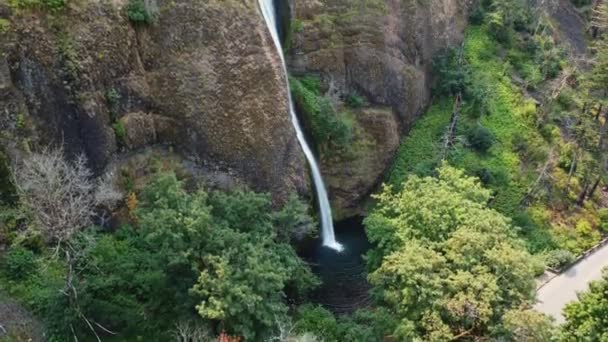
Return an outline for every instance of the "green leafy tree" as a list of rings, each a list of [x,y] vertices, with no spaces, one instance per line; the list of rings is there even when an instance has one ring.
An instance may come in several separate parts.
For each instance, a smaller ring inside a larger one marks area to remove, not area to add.
[[[534,274],[536,270],[534,259],[524,249],[520,241],[516,240],[509,220],[494,210],[487,208],[490,192],[481,187],[477,179],[464,176],[463,172],[445,164],[439,168],[437,177],[410,177],[405,183],[402,191],[395,193],[388,186],[377,196],[378,206],[365,222],[369,238],[376,246],[369,255],[370,266],[373,271],[369,277],[379,301],[395,313],[399,321],[394,333],[401,340],[418,339],[436,341],[477,338],[491,335],[501,324],[501,316],[508,311],[534,298]]]
[[[561,328],[561,341],[608,341],[608,335],[608,302],[608,270],[604,269],[602,280],[595,281],[590,283],[589,290],[578,294],[578,301],[568,304],[564,309],[564,313],[566,321]]]
[[[202,318],[219,325],[232,335],[242,336],[247,340],[261,339],[272,332],[277,322],[283,319],[288,311],[284,301],[286,288],[294,288],[297,294],[317,286],[317,281],[308,268],[297,256],[291,246],[281,240],[274,224],[270,198],[266,195],[244,192],[225,193],[217,192],[209,195],[202,191],[187,193],[172,173],[159,178],[145,190],[142,196],[142,205],[138,212],[142,233],[146,235],[146,240],[167,257],[168,266],[183,269],[188,266],[199,274],[189,294],[197,301],[196,309]]]

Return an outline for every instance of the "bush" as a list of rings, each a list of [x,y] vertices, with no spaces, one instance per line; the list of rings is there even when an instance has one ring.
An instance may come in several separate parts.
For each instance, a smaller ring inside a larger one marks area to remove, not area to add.
[[[112,127],[115,133],[117,143],[120,145],[124,145],[125,144],[126,134],[126,129],[124,125],[121,121],[118,121],[112,125]]]
[[[145,5],[144,0],[129,0],[127,7],[127,16],[133,23],[138,24],[150,24],[153,22],[153,18],[148,10]]]
[[[360,108],[364,106],[365,102],[364,98],[357,94],[358,93],[354,93],[349,95],[346,99],[346,103],[349,107],[354,108]]]
[[[598,210],[598,217],[600,221],[600,228],[603,232],[607,233],[608,231],[608,208],[603,208]]]
[[[481,25],[483,22],[485,14],[482,7],[481,6],[477,6],[469,16],[469,23],[472,25]]]
[[[495,140],[494,136],[488,128],[478,125],[471,129],[468,134],[467,138],[471,146],[476,150],[483,153],[487,152],[493,144],[494,144]]]
[[[290,85],[293,96],[298,108],[303,116],[303,120],[306,127],[311,133],[318,148],[323,151],[329,144],[339,148],[346,148],[352,140],[352,126],[344,116],[344,113],[338,113],[335,109],[330,98],[321,95],[319,80],[313,77],[305,77],[301,78],[290,78]]]
[[[33,252],[21,247],[17,247],[11,249],[7,254],[3,263],[3,270],[7,277],[15,280],[28,278],[36,269],[36,260]]]
[[[47,9],[52,11],[56,11],[60,10],[65,7],[66,0],[9,0],[11,6],[17,8],[42,8]]]
[[[562,249],[558,249],[549,252],[546,257],[546,262],[547,266],[554,268],[558,268],[558,269],[571,263],[575,260],[575,256],[570,251]]]
[[[493,184],[495,180],[494,176],[491,171],[487,168],[482,168],[477,170],[474,173],[475,176],[479,178],[481,182],[485,185]]]
[[[459,54],[457,48],[452,48],[444,51],[438,55],[433,60],[433,72],[437,80],[432,90],[435,95],[445,95],[452,96],[460,92],[466,92],[468,78],[467,75],[468,70],[463,60],[463,65],[460,65],[459,60]]]

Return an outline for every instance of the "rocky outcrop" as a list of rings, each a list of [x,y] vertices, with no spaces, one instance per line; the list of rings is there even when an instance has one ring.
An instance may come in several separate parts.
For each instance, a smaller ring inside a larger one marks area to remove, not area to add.
[[[125,12],[126,0],[109,1],[69,1],[67,7],[55,12],[42,9],[13,9],[4,2],[0,6],[0,16],[9,22],[8,29],[1,36],[0,79],[2,116],[0,122],[4,134],[3,145],[9,145],[18,137],[34,149],[38,145],[63,144],[70,153],[84,152],[95,170],[99,172],[118,154],[158,143],[169,143],[199,163],[217,165],[233,171],[257,190],[271,191],[279,201],[292,191],[307,192],[306,166],[288,115],[285,84],[278,56],[254,1],[211,0],[205,1],[146,1],[156,20],[152,25],[135,25],[129,22]],[[26,127],[33,133],[26,135],[23,131]]]
[[[308,1],[294,1],[294,15],[296,20],[292,26],[292,50],[291,67],[295,73],[314,73],[322,76],[329,88],[330,94],[339,99],[355,91],[364,96],[374,105],[391,106],[398,116],[402,128],[406,129],[429,102],[431,80],[430,70],[433,57],[442,49],[460,43],[465,25],[471,0],[390,0],[384,1],[342,0]]]
[[[307,168],[288,115],[284,82],[279,59],[254,0],[151,0],[145,2],[156,21],[150,25],[130,23],[125,12],[128,0],[92,1],[68,1],[66,8],[54,11],[42,8],[15,9],[5,2],[0,3],[0,121],[0,142],[7,151],[34,149],[49,144],[62,145],[70,153],[86,153],[93,169],[99,172],[118,157],[158,144],[172,145],[187,158],[214,170],[227,170],[228,174],[245,181],[256,190],[270,191],[279,202],[291,191],[309,192]],[[356,152],[321,158],[336,211],[347,217],[359,211],[361,202],[379,180],[390,163],[399,139],[429,100],[430,61],[437,51],[460,40],[469,0],[319,0],[293,1],[289,2],[293,20],[290,30],[284,22],[285,35],[291,42],[290,67],[294,73],[313,73],[321,76],[330,95],[340,108],[347,95],[355,92],[365,97],[371,106],[353,112]]]
[[[353,112],[360,131],[355,137],[354,145],[359,157],[342,156],[322,159],[322,166],[330,191],[330,198],[337,212],[349,216],[362,211],[361,202],[383,178],[385,170],[390,166],[400,135],[405,134],[413,122],[430,101],[431,71],[432,59],[440,50],[460,43],[472,1],[468,0],[373,0],[313,0],[309,1],[292,1],[294,19],[291,26],[291,36],[290,67],[295,74],[313,74],[321,77],[328,94],[339,107],[348,96],[356,93],[366,98],[372,107],[367,110]],[[364,141],[372,141],[372,149]]]
[[[323,173],[331,195],[331,202],[335,219],[339,220],[363,214],[365,201],[374,189],[374,185],[381,181],[386,167],[391,164],[394,154],[399,145],[400,138],[398,124],[390,108],[378,108],[368,108],[352,111],[354,131],[352,144],[346,152],[322,158]]]

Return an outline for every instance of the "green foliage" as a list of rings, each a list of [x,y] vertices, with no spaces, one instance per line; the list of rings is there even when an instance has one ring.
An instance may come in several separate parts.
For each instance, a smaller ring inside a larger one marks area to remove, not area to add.
[[[578,255],[597,244],[601,240],[601,236],[599,232],[593,228],[589,221],[583,219],[579,219],[574,228],[565,226],[559,226],[554,229],[554,234],[557,244],[562,248],[568,250],[574,254]]]
[[[357,109],[362,107],[365,106],[366,102],[364,98],[358,94],[357,93],[353,93],[349,95],[348,95],[346,99],[346,104],[351,108]]]
[[[546,262],[547,266],[559,269],[572,263],[575,259],[575,255],[571,253],[571,252],[567,250],[558,249],[556,250],[549,251],[546,257]]]
[[[373,271],[369,277],[378,299],[397,315],[398,325],[392,334],[400,340],[450,340],[463,331],[469,331],[471,338],[485,336],[502,324],[501,318],[504,313],[532,300],[535,286],[534,279],[538,264],[523,248],[521,242],[514,238],[508,219],[486,206],[491,192],[481,187],[476,179],[464,176],[462,171],[444,165],[438,169],[438,178],[409,176],[401,191],[394,193],[389,186],[376,197],[379,205],[364,222],[370,240],[376,247],[368,254],[368,262]],[[466,313],[474,309],[475,317]]]
[[[503,317],[504,324],[500,329],[500,335],[505,336],[510,341],[526,341],[535,342],[552,341],[556,335],[557,330],[551,319],[547,316],[541,313],[531,309],[514,309],[505,313]]]
[[[600,227],[604,233],[608,232],[608,208],[600,208],[598,212],[598,217],[600,221]]]
[[[202,189],[189,194],[173,173],[156,177],[138,196],[139,206],[134,210],[136,227],[125,226],[111,234],[89,231],[77,234],[70,244],[78,254],[74,267],[76,276],[73,283],[78,293],[77,303],[68,303],[68,298],[59,291],[63,286],[63,275],[53,276],[46,271],[43,276],[31,272],[32,264],[37,261],[30,252],[14,249],[10,251],[0,271],[0,288],[27,304],[43,317],[53,336],[59,340],[70,339],[72,327],[78,336],[91,336],[90,328],[73,308],[75,304],[86,318],[118,333],[121,340],[151,339],[168,340],[176,322],[191,320],[197,312],[202,325],[250,340],[263,340],[275,332],[277,322],[284,321],[287,313],[286,296],[303,297],[307,291],[318,285],[318,281],[288,243],[295,231],[310,231],[313,223],[302,203],[293,198],[281,209],[273,210],[269,196],[245,191],[230,193],[215,192],[207,195]],[[100,329],[96,329],[101,336],[107,335]],[[51,267],[44,260],[45,268]]]
[[[52,259],[47,255],[37,255],[24,252],[22,247],[14,247],[7,253],[12,253],[15,249],[17,254],[28,255],[24,258],[20,257],[18,259],[27,260],[25,268],[29,269],[26,274],[24,273],[22,278],[15,278],[13,271],[4,267],[0,267],[0,291],[17,300],[31,309],[33,314],[44,319],[48,334],[53,337],[56,336],[59,327],[65,328],[64,322],[69,321],[70,314],[67,309],[66,297],[60,292],[63,288],[64,270],[64,265]],[[33,263],[30,257],[34,258]],[[57,340],[66,340],[60,338]],[[36,265],[32,267],[32,263]]]
[[[446,99],[431,106],[427,113],[416,121],[410,131],[404,138],[397,152],[390,174],[389,183],[398,189],[405,180],[408,175],[412,173],[422,176],[430,175],[437,164],[437,157],[442,148],[441,140],[446,128],[450,121],[451,111],[451,101]]]
[[[467,138],[471,146],[478,151],[483,153],[487,152],[494,143],[495,139],[493,135],[490,130],[480,125],[476,125],[467,133]]]
[[[467,71],[464,65],[460,65],[461,59],[459,55],[458,49],[450,48],[437,55],[433,60],[433,69],[435,76],[436,74],[437,81],[433,88],[433,93],[436,95],[455,95],[460,92],[462,93],[465,91],[467,78],[466,73]]]
[[[605,295],[608,291],[608,272],[604,270],[602,280],[591,282],[587,291],[578,294],[578,301],[567,304],[564,310],[564,314],[566,322],[561,326],[561,341],[604,341],[608,340],[608,330],[605,329],[608,325],[608,296]]]
[[[40,8],[49,10],[54,11],[58,11],[64,8],[66,4],[66,0],[9,0],[10,5],[15,8]]]
[[[478,5],[473,10],[469,16],[469,23],[472,25],[480,25],[482,24],[484,20],[485,14],[483,7]]]
[[[152,15],[146,7],[144,0],[130,0],[126,8],[128,18],[135,24],[149,24],[153,23],[154,19]]]
[[[334,107],[330,98],[321,95],[319,79],[312,77],[306,77],[300,78],[290,77],[290,88],[297,106],[303,117],[304,124],[312,135],[319,150],[325,152],[329,152],[329,146],[344,148],[348,147],[353,138],[352,125],[346,118],[344,113],[338,113]]]
[[[126,134],[126,129],[124,125],[121,121],[118,121],[111,125],[114,131],[117,142],[120,146],[125,144]]]
[[[10,278],[15,280],[28,278],[36,270],[37,266],[34,253],[22,247],[16,247],[9,250],[2,261],[3,272]]]
[[[310,332],[317,336],[322,337],[324,342],[357,342],[361,341],[372,342],[381,342],[394,329],[395,323],[394,319],[390,313],[382,308],[378,308],[373,311],[361,310],[356,312],[350,316],[344,316],[337,318],[329,311],[319,306],[308,304],[299,307],[296,316],[298,320],[295,325],[296,331],[301,333]]]
[[[117,120],[119,102],[121,98],[121,96],[119,92],[114,88],[110,88],[106,93],[105,95],[106,101],[107,102],[111,121],[113,122]]]
[[[285,316],[287,308],[283,300],[286,287],[293,287],[297,293],[302,293],[318,284],[308,268],[297,256],[291,246],[278,240],[268,196],[249,192],[213,193],[209,196],[201,191],[191,194],[186,193],[173,174],[157,178],[142,194],[142,205],[138,212],[140,227],[148,242],[156,246],[155,251],[164,255],[169,264],[185,269],[196,269],[200,271],[195,282],[189,292],[197,302],[196,311],[205,319],[222,325],[228,333],[250,339],[259,339],[272,332],[277,320]]]
[[[2,18],[0,18],[0,33],[4,33],[8,32],[11,26],[11,24],[9,20]]]
[[[10,161],[1,148],[0,149],[0,207],[4,205],[12,205],[16,204],[17,199],[17,195],[15,187],[13,183],[10,167]]]

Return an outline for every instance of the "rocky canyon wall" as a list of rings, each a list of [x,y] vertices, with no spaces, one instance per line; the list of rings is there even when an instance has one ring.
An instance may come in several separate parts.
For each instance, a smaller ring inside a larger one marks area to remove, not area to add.
[[[199,163],[228,170],[258,191],[269,191],[280,201],[293,191],[309,193],[306,165],[289,118],[280,62],[254,0],[159,0],[146,2],[156,20],[150,25],[131,23],[126,14],[127,0],[98,0],[68,1],[64,9],[16,8],[5,0],[0,0],[0,143],[10,154],[51,144],[62,145],[70,153],[85,153],[96,172],[101,172],[116,157],[152,145],[163,144],[174,147],[183,155]],[[292,25],[290,67],[294,73],[313,73],[321,76],[337,106],[352,90],[364,95],[372,105],[355,113],[356,119],[363,130],[356,135],[370,141],[369,153],[359,158],[324,160],[323,165],[335,205],[346,216],[356,213],[362,200],[373,188],[389,165],[400,138],[429,100],[430,62],[437,50],[460,41],[468,7],[466,0],[291,0]]]

